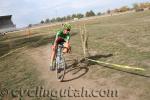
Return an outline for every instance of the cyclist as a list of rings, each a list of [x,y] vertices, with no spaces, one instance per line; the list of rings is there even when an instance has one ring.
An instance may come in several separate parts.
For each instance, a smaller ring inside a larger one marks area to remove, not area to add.
[[[61,44],[66,48],[63,49],[63,53],[68,53],[70,49],[70,43],[69,42],[70,38],[70,34],[71,26],[70,24],[63,24],[63,29],[57,32],[54,43],[53,44],[51,48],[51,55],[50,59],[51,57],[50,64],[51,70],[53,65],[53,60],[54,60],[57,48],[58,43],[59,44]]]

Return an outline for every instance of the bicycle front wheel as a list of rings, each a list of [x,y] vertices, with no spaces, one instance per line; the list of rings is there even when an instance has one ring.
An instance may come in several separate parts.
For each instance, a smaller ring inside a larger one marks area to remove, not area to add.
[[[63,56],[60,62],[56,62],[56,72],[57,76],[56,74],[58,81],[62,82],[64,78],[65,74],[66,67],[66,63],[64,58]]]

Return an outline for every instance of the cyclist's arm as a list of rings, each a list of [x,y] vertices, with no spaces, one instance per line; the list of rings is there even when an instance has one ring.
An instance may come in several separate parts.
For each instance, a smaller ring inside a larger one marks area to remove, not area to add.
[[[57,44],[56,42],[58,38],[60,33],[58,32],[57,32],[54,43],[55,48]]]
[[[67,47],[70,47],[70,34],[68,34],[66,41]]]
[[[71,36],[70,33],[69,33],[66,38],[67,42],[69,42]]]

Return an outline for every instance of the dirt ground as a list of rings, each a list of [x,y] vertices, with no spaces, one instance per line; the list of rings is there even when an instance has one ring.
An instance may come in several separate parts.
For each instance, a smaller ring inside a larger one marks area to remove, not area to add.
[[[57,99],[64,100],[148,100],[147,97],[149,97],[148,91],[144,85],[150,83],[150,82],[149,78],[138,76],[123,72],[112,70],[114,69],[104,68],[103,66],[97,65],[85,66],[82,64],[79,66],[75,65],[75,59],[79,59],[80,58],[74,55],[76,54],[70,53],[72,54],[67,54],[66,57],[67,64],[70,68],[67,69],[65,77],[64,82],[61,82],[57,81],[56,74],[55,72],[51,72],[49,68],[50,56],[49,58],[50,50],[50,46],[49,45],[27,50],[25,52],[29,57],[36,64],[34,67],[40,72],[40,76],[39,77],[44,80],[45,80],[45,84],[44,89],[52,89],[57,90],[58,93],[61,89],[64,90],[68,90],[72,91],[70,95],[65,97],[60,97],[60,95],[59,94],[52,96],[52,99],[57,100]],[[81,97],[81,91],[84,87],[84,93],[86,94],[85,90],[89,91],[88,96],[86,95],[82,95]],[[106,72],[111,70],[115,72],[114,73],[106,76],[106,75],[104,77],[104,74],[108,74],[110,73]],[[142,80],[146,81],[147,79],[147,83],[140,82],[138,81],[142,81]],[[100,92],[95,92],[95,91],[100,90],[102,91]],[[132,77],[130,78],[128,80],[128,77]],[[97,72],[99,71],[100,73]],[[94,91],[94,92],[90,92],[93,91]],[[112,91],[114,92],[109,92]],[[139,99],[142,98],[144,99]]]

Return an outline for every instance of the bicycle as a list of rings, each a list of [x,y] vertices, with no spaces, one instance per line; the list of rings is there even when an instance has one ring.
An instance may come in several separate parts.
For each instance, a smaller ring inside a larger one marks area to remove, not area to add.
[[[56,74],[58,81],[62,82],[64,78],[65,74],[66,67],[67,65],[65,61],[65,59],[63,55],[63,51],[62,53],[63,48],[65,48],[62,44],[58,44],[58,47],[56,51],[56,55],[55,59],[53,63],[53,67],[55,68],[52,68],[56,70]]]

